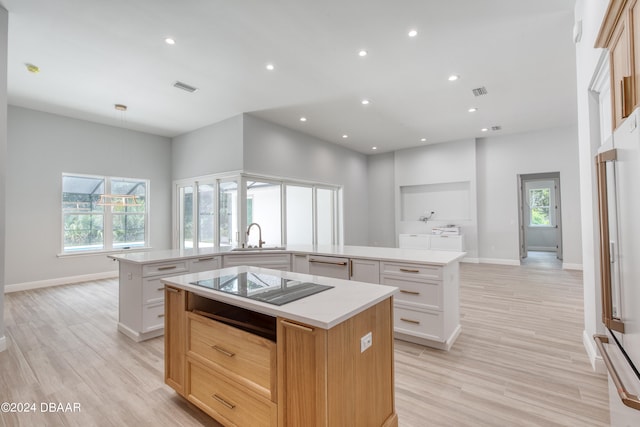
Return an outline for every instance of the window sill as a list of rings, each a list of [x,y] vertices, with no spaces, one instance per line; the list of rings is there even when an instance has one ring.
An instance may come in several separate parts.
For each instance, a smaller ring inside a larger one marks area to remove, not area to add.
[[[147,251],[151,250],[152,248],[148,246],[141,247],[133,247],[129,249],[115,249],[109,250],[89,251],[65,252],[57,254],[57,258],[66,258],[83,257],[101,255],[117,254],[130,252]]]

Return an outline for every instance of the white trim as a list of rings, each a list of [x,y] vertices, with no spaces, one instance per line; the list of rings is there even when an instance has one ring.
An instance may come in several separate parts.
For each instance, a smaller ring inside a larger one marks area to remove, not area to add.
[[[479,263],[485,264],[489,264],[508,265],[517,266],[521,265],[521,264],[520,260],[506,259],[501,259],[483,258],[479,258]]]
[[[2,352],[6,350],[7,348],[6,338],[7,337],[4,336],[0,337],[0,352]]]
[[[476,264],[480,263],[480,262],[479,258],[478,258],[465,257],[461,259],[460,262],[468,263],[472,263]]]
[[[607,370],[602,358],[599,354],[596,349],[594,340],[590,338],[586,330],[583,330],[583,345],[586,351],[593,370],[594,372],[602,374],[606,374]]]
[[[577,270],[581,271],[583,270],[583,266],[582,264],[570,263],[563,263],[562,265],[562,269],[567,270]]]
[[[529,251],[549,252],[553,252],[553,253],[557,252],[557,248],[556,247],[538,246],[530,246],[526,249]]]
[[[88,281],[105,279],[118,277],[118,270],[84,275],[73,276],[53,279],[5,285],[4,290],[4,294],[8,293],[20,291],[36,289],[61,285],[77,283]]]

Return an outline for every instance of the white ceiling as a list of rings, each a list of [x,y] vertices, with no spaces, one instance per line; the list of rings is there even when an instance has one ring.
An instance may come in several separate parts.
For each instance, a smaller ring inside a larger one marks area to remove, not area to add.
[[[382,152],[429,143],[528,131],[576,123],[575,53],[572,38],[574,0],[173,0],[0,0],[9,11],[9,49],[8,82],[9,104],[172,137],[245,112],[365,153],[372,153],[372,145]],[[171,86],[177,79],[200,89],[192,95]],[[485,85],[489,95],[475,98],[471,89]],[[25,63],[37,64],[41,71],[37,75],[26,71]],[[114,103],[126,104],[129,110],[123,114],[114,110]],[[481,127],[502,126],[502,131],[480,132]],[[176,39],[174,47],[163,42],[167,35]],[[451,73],[461,75],[456,83],[446,80]],[[414,39],[406,35],[411,28],[420,32]],[[275,63],[275,71],[265,70],[266,63]],[[358,50],[366,49],[369,55],[359,58]],[[372,101],[365,107],[360,102],[364,97]],[[480,108],[475,114],[467,113],[469,107]]]

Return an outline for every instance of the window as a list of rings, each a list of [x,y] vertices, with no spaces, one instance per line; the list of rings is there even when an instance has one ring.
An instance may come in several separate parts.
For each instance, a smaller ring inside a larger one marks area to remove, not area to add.
[[[532,226],[551,226],[550,209],[550,188],[537,188],[535,189],[529,189],[530,224]]]
[[[63,253],[77,253],[137,247],[144,247],[147,243],[147,201],[148,181],[136,179],[90,176],[63,174],[62,182]],[[104,194],[113,194],[135,196],[135,204],[105,206],[100,204],[100,196]]]
[[[247,213],[246,222],[247,227],[252,223],[258,223],[261,228],[261,236],[263,241],[272,246],[279,246],[282,241],[282,236],[281,225],[282,221],[281,208],[281,184],[262,181],[246,180]],[[254,228],[249,236],[246,236],[247,243],[254,245],[259,245],[259,235]]]

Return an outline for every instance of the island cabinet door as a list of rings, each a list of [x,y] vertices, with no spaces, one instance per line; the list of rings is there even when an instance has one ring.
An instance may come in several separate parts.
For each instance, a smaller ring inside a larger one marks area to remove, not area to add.
[[[185,349],[186,345],[185,338],[186,333],[185,329],[186,291],[168,286],[165,286],[165,313],[167,313],[165,320],[165,383],[170,386],[180,394],[185,396]]]
[[[279,318],[277,328],[278,341],[277,346],[278,396],[278,423],[279,427],[310,426],[328,426],[327,414],[326,377],[327,331],[288,320]]]

